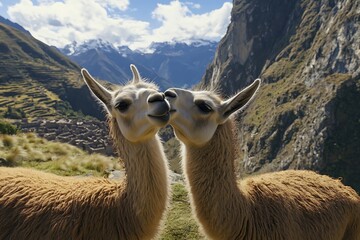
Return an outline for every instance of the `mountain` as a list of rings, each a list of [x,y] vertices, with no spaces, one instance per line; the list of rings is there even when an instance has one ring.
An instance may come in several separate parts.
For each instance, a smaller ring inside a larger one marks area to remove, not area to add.
[[[153,43],[150,48],[154,50],[154,52],[150,54],[136,54],[133,58],[135,62],[139,62],[155,70],[160,77],[167,79],[171,86],[172,87],[190,87],[198,83],[203,75],[206,68],[213,58],[218,43],[201,40],[199,40],[190,44],[182,43]]]
[[[2,23],[12,27],[20,31],[29,35],[31,35],[31,33],[25,29],[20,25],[9,20],[1,16],[0,17],[0,23]]]
[[[55,118],[78,116],[80,111],[85,114],[94,116],[99,118],[103,118],[102,112],[92,98],[88,90],[81,79],[79,66],[62,55],[55,47],[51,47],[37,40],[25,32],[12,27],[7,24],[0,23],[0,115],[10,118],[22,118],[26,117],[30,119],[38,117]]]
[[[163,88],[166,88],[168,85],[165,80],[159,77],[152,69],[135,62],[127,56],[134,54],[130,49],[124,47],[116,48],[109,42],[98,39],[96,40],[90,40],[78,45],[76,41],[64,47],[61,51],[79,65],[88,69],[92,74],[95,77],[117,84],[126,82],[133,77],[129,69],[129,64],[135,63],[143,77],[153,80]]]
[[[360,192],[360,47],[360,1],[326,0],[313,1],[309,0],[296,0],[292,1],[282,0],[269,1],[257,0],[234,0],[231,21],[226,34],[219,44],[214,60],[208,67],[200,85],[209,88],[217,87],[224,95],[233,94],[259,77],[264,81],[255,100],[239,118],[239,127],[242,152],[239,167],[242,174],[249,174],[290,169],[310,169],[339,178]]]
[[[81,44],[75,42],[66,46],[60,50],[78,64],[90,70],[96,77],[115,83],[124,82],[131,78],[127,70],[130,63],[134,63],[138,68],[143,77],[154,81],[163,89],[174,86],[178,87],[191,86],[199,82],[207,66],[213,58],[217,44],[216,42],[200,41],[191,44],[179,43],[153,43],[151,46],[152,53],[144,53],[137,51],[133,51],[126,46],[122,46],[117,48],[110,43],[100,39],[87,41]]]

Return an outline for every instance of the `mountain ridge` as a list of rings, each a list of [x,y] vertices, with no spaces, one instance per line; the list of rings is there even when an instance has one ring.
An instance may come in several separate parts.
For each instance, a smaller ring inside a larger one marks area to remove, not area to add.
[[[80,65],[92,71],[94,76],[114,83],[125,82],[132,77],[124,70],[131,63],[135,64],[141,72],[142,76],[155,82],[163,89],[174,86],[179,87],[189,87],[197,83],[201,78],[206,67],[210,62],[215,52],[217,43],[208,41],[200,40],[191,44],[181,43],[153,43],[150,47],[151,51],[147,52],[133,51],[126,46],[116,47],[110,43],[100,39],[90,40],[80,44],[75,42],[60,49],[65,54]]]
[[[0,23],[2,23],[12,27],[24,33],[31,35],[32,34],[20,25],[11,21],[10,20],[5,18],[1,16],[0,17]]]

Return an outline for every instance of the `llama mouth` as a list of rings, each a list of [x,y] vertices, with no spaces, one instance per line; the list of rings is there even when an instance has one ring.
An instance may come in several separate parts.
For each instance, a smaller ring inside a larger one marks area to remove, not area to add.
[[[164,113],[166,114],[160,115],[154,115],[148,114],[148,118],[149,117],[153,119],[155,119],[162,122],[168,122],[170,118],[170,113],[168,112]]]

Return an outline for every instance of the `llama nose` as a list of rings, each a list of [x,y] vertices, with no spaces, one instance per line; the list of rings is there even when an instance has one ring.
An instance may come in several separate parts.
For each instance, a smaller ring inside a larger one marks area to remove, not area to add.
[[[169,89],[165,91],[165,96],[171,98],[176,98],[177,96],[176,92],[173,90]]]
[[[163,101],[165,100],[165,96],[164,93],[155,93],[151,95],[150,95],[147,100],[149,104],[150,103],[156,102]]]

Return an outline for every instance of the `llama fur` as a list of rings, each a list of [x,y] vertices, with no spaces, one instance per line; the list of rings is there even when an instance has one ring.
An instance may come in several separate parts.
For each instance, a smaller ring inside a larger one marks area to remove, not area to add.
[[[352,188],[344,185],[338,180],[311,171],[299,170],[290,170],[259,175],[238,181],[235,171],[235,161],[238,157],[238,137],[233,116],[239,109],[243,109],[253,98],[259,88],[261,80],[257,79],[248,87],[231,97],[224,100],[217,94],[212,91],[193,91],[176,88],[168,89],[165,94],[170,103],[172,116],[170,121],[176,136],[182,143],[182,160],[186,183],[188,188],[193,212],[204,234],[210,239],[222,240],[227,239],[246,240],[244,239],[272,240],[360,240],[360,197]]]
[[[109,115],[109,121],[110,133],[114,141],[114,145],[125,166],[126,178],[122,181],[115,181],[102,178],[89,177],[85,178],[73,177],[64,177],[25,168],[0,168],[0,239],[87,239],[153,239],[157,237],[169,198],[169,185],[167,161],[159,137],[155,135],[147,140],[139,143],[130,142],[123,136],[118,126],[116,118]],[[156,88],[152,83],[139,82],[145,87]]]
[[[234,165],[236,151],[235,146],[239,146],[234,135],[235,130],[233,120],[228,120],[225,124],[219,125],[213,137],[207,145],[201,147],[184,146],[184,168],[192,205],[197,219],[205,234],[211,239],[268,239],[285,240],[289,239],[296,240],[330,240],[335,239],[360,240],[360,198],[352,188],[345,186],[339,181],[326,176],[317,174],[311,171],[290,170],[265,174],[247,178],[237,183]]]

